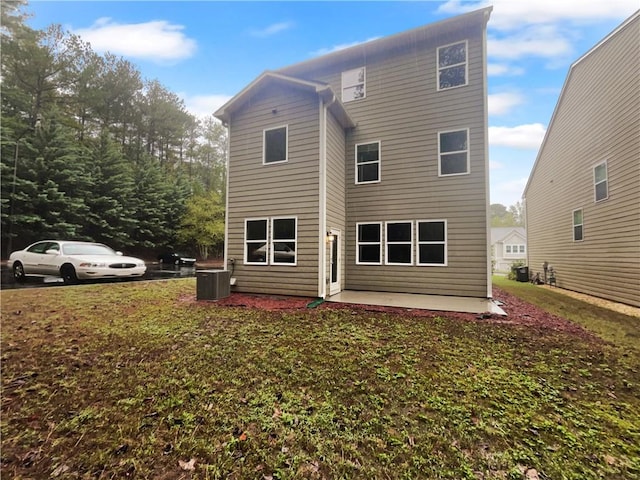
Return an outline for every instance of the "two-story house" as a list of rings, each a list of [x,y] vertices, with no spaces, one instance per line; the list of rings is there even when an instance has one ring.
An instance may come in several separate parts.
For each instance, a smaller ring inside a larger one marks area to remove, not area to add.
[[[491,230],[491,239],[493,263],[493,270],[496,272],[506,273],[510,271],[514,263],[526,264],[526,230],[522,227],[493,227]]]
[[[640,307],[640,11],[637,11],[609,35],[571,65],[524,193],[529,269],[541,272],[545,261],[555,269],[557,286]]]
[[[488,206],[486,26],[492,8],[487,8],[359,45],[274,71],[263,73],[214,114],[229,128],[228,186],[225,259],[228,268],[233,270],[236,291],[243,292],[328,297],[344,290],[447,295],[486,298],[491,297]]]

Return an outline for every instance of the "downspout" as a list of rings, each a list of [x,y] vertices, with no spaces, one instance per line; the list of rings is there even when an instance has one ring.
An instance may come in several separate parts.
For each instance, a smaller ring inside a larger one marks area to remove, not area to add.
[[[318,268],[318,298],[326,298],[327,265],[326,260],[327,244],[326,246],[327,230],[326,207],[326,197],[327,185],[326,178],[327,174],[326,169],[326,124],[327,106],[325,105],[321,95],[318,95],[319,103],[319,207]]]
[[[485,156],[485,171],[486,219],[486,241],[487,263],[487,298],[492,298],[492,280],[491,230],[490,205],[490,179],[489,156],[488,125],[488,93],[487,70],[487,43],[486,39],[487,25],[491,11],[485,12],[486,20],[484,23],[482,38],[483,74],[483,100],[484,106],[483,111],[485,126],[484,130]]]
[[[230,119],[229,117],[229,123],[222,123],[227,129],[227,146],[226,159],[225,202],[225,220],[224,243],[224,258],[223,263],[225,270],[229,270],[228,260],[228,250],[229,246],[228,235],[229,209],[229,195],[230,163],[231,136]],[[232,271],[235,270],[235,263],[236,259],[233,259],[234,263]]]

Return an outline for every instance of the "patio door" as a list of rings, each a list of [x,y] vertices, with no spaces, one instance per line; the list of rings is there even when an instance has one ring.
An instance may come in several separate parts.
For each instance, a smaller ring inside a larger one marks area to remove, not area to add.
[[[332,295],[339,293],[341,290],[341,234],[340,230],[335,229],[331,229],[329,236],[329,294]]]

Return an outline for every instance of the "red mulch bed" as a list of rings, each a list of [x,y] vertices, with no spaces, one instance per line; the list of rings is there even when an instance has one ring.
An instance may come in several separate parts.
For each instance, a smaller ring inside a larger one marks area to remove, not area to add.
[[[467,321],[477,321],[501,324],[517,325],[563,332],[583,338],[595,339],[594,335],[585,330],[580,326],[561,317],[548,313],[540,308],[518,298],[497,287],[493,287],[493,298],[502,302],[501,307],[508,316],[494,315],[486,313],[481,315],[468,313],[436,311],[367,305],[348,304],[329,302],[320,303],[316,309],[342,309],[354,311],[361,311],[402,314],[425,318],[443,317]],[[215,302],[216,306],[242,307],[272,311],[298,311],[306,309],[315,299],[311,298],[271,295],[262,295],[238,293],[234,293],[230,296]]]

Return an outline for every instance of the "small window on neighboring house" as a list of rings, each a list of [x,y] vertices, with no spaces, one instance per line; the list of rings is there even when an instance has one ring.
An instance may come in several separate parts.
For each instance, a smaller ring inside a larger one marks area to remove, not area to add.
[[[425,266],[447,266],[447,223],[444,219],[437,221],[418,221],[418,265]]]
[[[411,265],[413,262],[413,222],[386,222],[386,251],[385,264],[392,265]]]
[[[357,253],[356,264],[372,264],[381,265],[381,223],[360,223],[356,225],[357,231]]]
[[[439,132],[438,136],[439,156],[439,176],[469,174],[468,129],[453,131]]]
[[[287,148],[288,139],[287,130],[288,130],[287,126],[283,126],[275,128],[264,130],[264,139],[263,162],[265,164],[284,162],[288,161]]]
[[[277,264],[296,265],[297,227],[296,229],[297,218],[272,218],[272,235],[271,260],[272,264]]]
[[[342,73],[342,100],[344,103],[363,98],[365,98],[366,94],[365,85],[366,87],[366,70],[364,66],[353,70],[346,71]]]
[[[267,264],[268,224],[267,219],[252,219],[245,221],[245,264]]]
[[[443,90],[459,86],[463,86],[467,84],[467,42],[463,41],[438,48],[438,90]]]
[[[583,241],[583,209],[578,209],[573,211],[573,237],[574,241]]]
[[[524,254],[526,250],[525,245],[519,245],[519,253]]]
[[[380,156],[380,142],[372,142],[374,143],[360,144],[356,145],[356,184],[380,182],[380,165],[381,161]]]
[[[506,252],[507,254],[511,254],[512,253],[511,249],[511,245],[506,245],[505,248],[506,248]]]
[[[596,202],[607,199],[608,197],[608,183],[607,166],[606,162],[604,162],[594,167],[594,176],[595,198]]]

